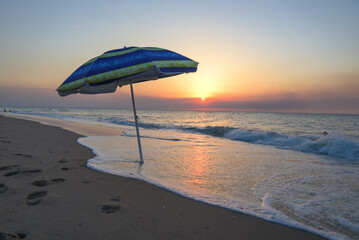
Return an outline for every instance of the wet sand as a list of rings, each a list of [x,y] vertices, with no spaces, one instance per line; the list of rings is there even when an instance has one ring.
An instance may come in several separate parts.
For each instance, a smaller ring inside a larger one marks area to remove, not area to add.
[[[95,171],[86,167],[86,161],[94,156],[90,150],[78,144],[77,139],[82,135],[56,127],[43,125],[36,122],[0,116],[0,239],[147,239],[323,239],[308,232],[273,223],[243,214],[191,200],[180,196],[139,180],[110,175]]]

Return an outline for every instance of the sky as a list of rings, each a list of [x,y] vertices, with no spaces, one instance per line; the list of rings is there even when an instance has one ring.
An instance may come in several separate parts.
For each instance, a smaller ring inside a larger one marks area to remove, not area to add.
[[[169,49],[199,62],[198,72],[153,81],[138,83],[134,87],[137,108],[160,110],[212,110],[235,111],[286,112],[344,113],[359,114],[359,0],[247,0],[220,0],[175,1],[167,0],[137,1],[105,0],[63,0],[59,1],[43,0],[0,0],[0,106],[81,107],[131,108],[130,87],[125,85],[112,94],[57,96],[56,88],[84,62],[109,50],[121,48],[125,46],[158,47]]]

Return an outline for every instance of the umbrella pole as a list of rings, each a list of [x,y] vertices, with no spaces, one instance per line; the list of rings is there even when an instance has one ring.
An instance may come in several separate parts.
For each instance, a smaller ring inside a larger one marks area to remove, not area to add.
[[[138,118],[136,112],[134,96],[132,82],[132,80],[130,80],[130,84],[132,100],[133,109],[135,121],[137,136],[139,150],[140,156],[140,160],[141,158],[140,164],[142,164],[144,163],[142,153],[142,151],[140,137],[138,125]]]

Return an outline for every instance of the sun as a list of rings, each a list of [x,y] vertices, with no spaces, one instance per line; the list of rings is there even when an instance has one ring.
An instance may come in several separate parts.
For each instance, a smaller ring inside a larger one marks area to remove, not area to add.
[[[204,101],[205,101],[205,97],[202,97],[201,100]]]

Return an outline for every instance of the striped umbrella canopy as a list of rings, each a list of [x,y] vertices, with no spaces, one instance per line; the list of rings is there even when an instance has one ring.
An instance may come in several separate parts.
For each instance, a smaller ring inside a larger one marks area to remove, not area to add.
[[[116,91],[118,85],[120,87],[130,84],[131,88],[131,92],[137,135],[141,161],[143,164],[143,159],[139,134],[138,125],[132,84],[140,82],[178,75],[184,73],[196,72],[199,63],[175,52],[160,48],[150,47],[125,47],[125,48],[108,51],[88,61],[82,65],[65,80],[57,89],[60,96],[65,96],[76,93],[85,94],[89,94],[112,93]]]
[[[88,94],[109,93],[115,92],[117,88],[127,84],[134,83],[182,74],[183,73],[196,72],[198,63],[186,57],[174,52],[165,49],[149,47],[131,47],[108,51],[99,56],[88,61],[81,66],[74,72],[59,86],[57,90],[60,96],[64,96],[76,93]]]

